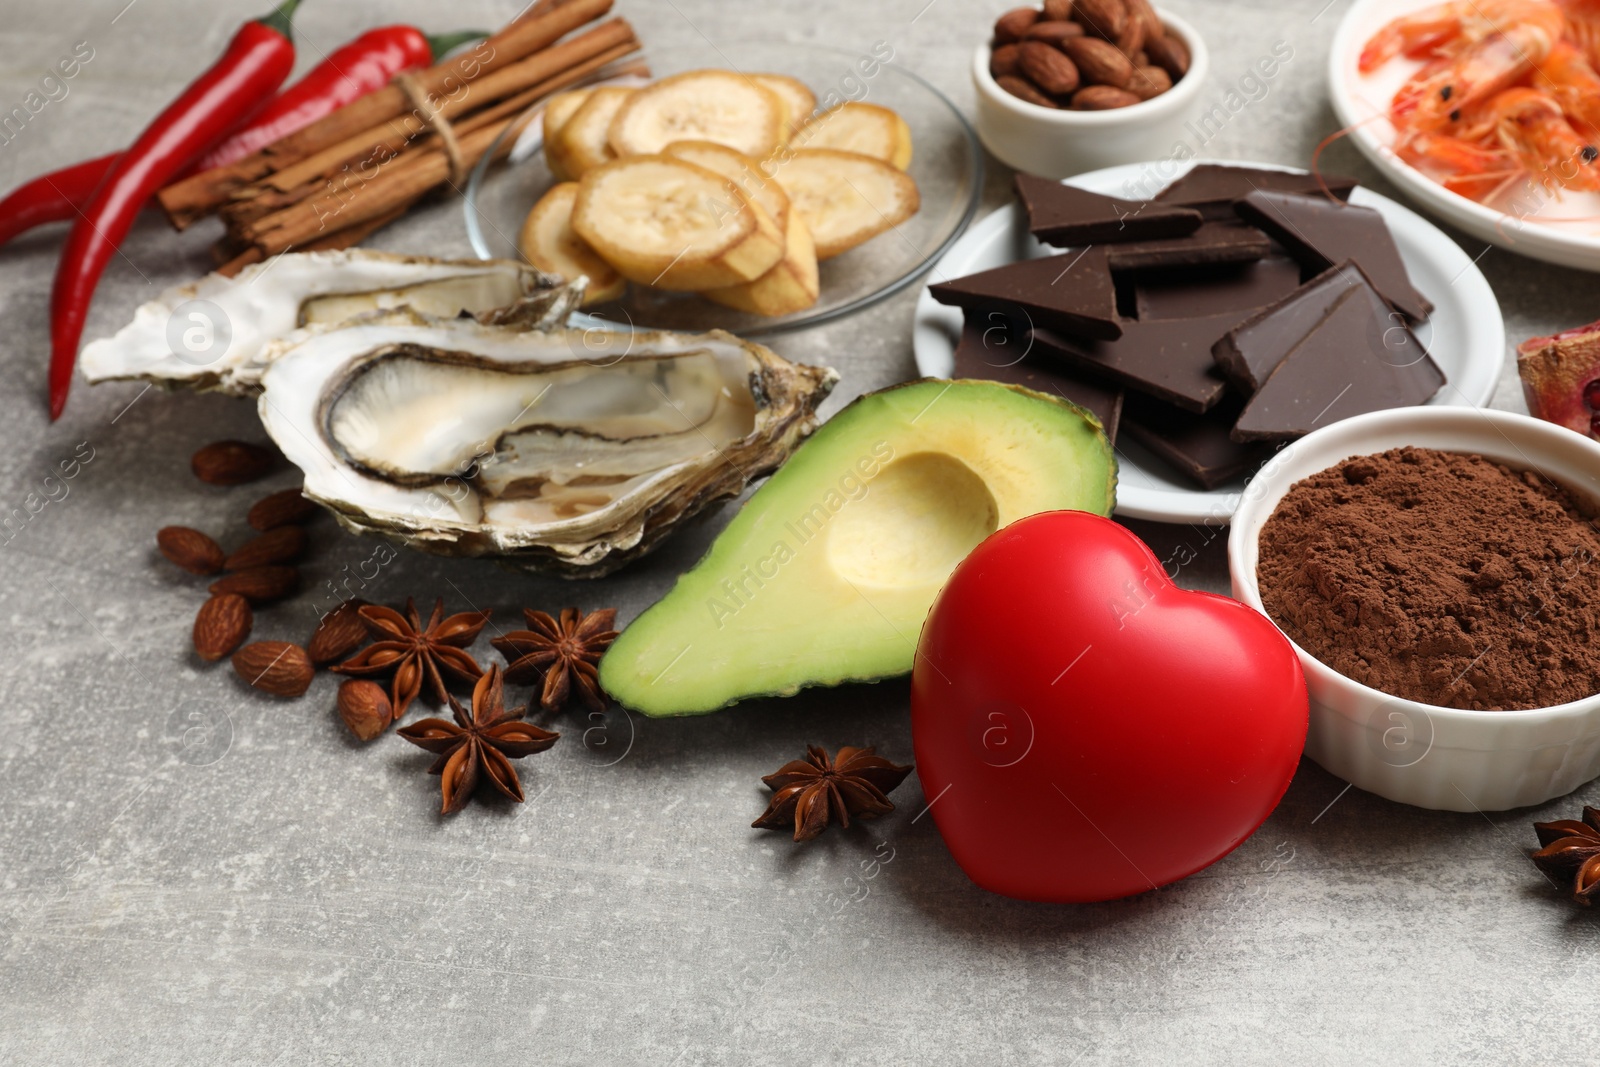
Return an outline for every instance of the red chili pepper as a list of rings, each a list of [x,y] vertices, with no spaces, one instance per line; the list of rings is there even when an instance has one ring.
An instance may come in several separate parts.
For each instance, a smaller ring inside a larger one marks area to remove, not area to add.
[[[427,37],[413,27],[398,25],[371,30],[338,49],[268,105],[241,130],[208,152],[194,169],[199,170],[230,164],[387,84],[395,74],[428,67],[460,44],[487,36],[479,30]],[[38,225],[74,219],[122,153],[110,154],[39,176],[0,200],[0,246]]]
[[[69,391],[84,323],[98,280],[148,198],[198,159],[210,146],[261,107],[286,79],[294,63],[294,49],[290,35],[290,19],[300,0],[285,0],[273,13],[242,25],[224,54],[155,119],[111,169],[74,224],[62,252],[53,285],[51,306],[52,354],[49,377],[51,420],[60,416]]]
[[[426,68],[458,45],[487,36],[483,31],[468,31],[430,37],[410,25],[391,25],[370,30],[340,48],[279,97],[250,124],[206,153],[195,169],[204,170],[233,163],[384,86],[398,73]]]

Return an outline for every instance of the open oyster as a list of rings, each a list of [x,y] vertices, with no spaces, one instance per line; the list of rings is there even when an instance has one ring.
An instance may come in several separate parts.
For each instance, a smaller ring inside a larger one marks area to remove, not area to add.
[[[213,273],[193,283],[173,287],[138,309],[132,322],[113,336],[89,343],[80,357],[80,367],[89,382],[135,378],[170,386],[254,396],[274,343],[304,327],[341,322],[377,310],[406,306],[438,318],[498,311],[526,328],[550,328],[562,324],[581,298],[581,290],[525,265],[505,260],[444,260],[351,249],[338,251],[288,253],[246,268],[233,278]]]
[[[424,320],[408,311],[313,332],[272,359],[261,378],[260,417],[286,456],[305,472],[305,495],[324,504],[351,530],[386,534],[424,551],[457,556],[499,556],[533,569],[578,576],[599,576],[648,551],[678,524],[715,502],[739,494],[750,479],[774,470],[816,425],[815,410],[838,379],[832,370],[790,363],[763,347],[728,335],[564,330],[530,332],[467,320]]]

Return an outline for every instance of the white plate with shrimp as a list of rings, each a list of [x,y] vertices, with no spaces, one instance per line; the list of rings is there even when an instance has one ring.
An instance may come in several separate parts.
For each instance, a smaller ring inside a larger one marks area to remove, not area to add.
[[[1594,12],[1589,49],[1600,66],[1600,0],[1462,0],[1442,6],[1434,0],[1357,0],[1336,31],[1330,57],[1330,102],[1359,150],[1416,202],[1467,233],[1519,254],[1569,267],[1600,272],[1600,193],[1538,184],[1506,154],[1480,150],[1444,136],[1416,141],[1427,148],[1412,157],[1441,177],[1451,173],[1467,188],[1477,180],[1479,194],[1495,189],[1483,203],[1454,191],[1395,154],[1399,136],[1389,112],[1394,95],[1424,69],[1424,61],[1396,55],[1364,74],[1359,66],[1364,47],[1395,19],[1451,6],[1482,23],[1487,17],[1500,27],[1515,27],[1523,37],[1495,49],[1481,48],[1471,57],[1479,74],[1514,73],[1493,65],[1540,53],[1546,26],[1557,24],[1560,11],[1588,8]],[[1575,183],[1600,186],[1600,161],[1589,144],[1594,132],[1583,133],[1553,113],[1559,106],[1545,77],[1537,76],[1541,87],[1498,100],[1499,114],[1510,115],[1514,106],[1531,119],[1516,128],[1541,128],[1541,107],[1551,111],[1550,131],[1534,147],[1548,174],[1571,174]],[[1431,90],[1420,95],[1415,119],[1407,119],[1408,131],[1427,129],[1429,118],[1448,117],[1462,98]],[[1590,100],[1590,90],[1572,88],[1568,100]],[[1575,47],[1544,61],[1551,63],[1583,51]],[[1447,21],[1439,21],[1441,39],[1451,36]],[[1590,106],[1600,114],[1600,85]],[[1458,83],[1470,82],[1472,71],[1461,71]],[[1565,30],[1567,44],[1572,45],[1574,30]],[[1574,77],[1587,76],[1581,61]],[[1576,17],[1568,25],[1584,26]]]
[[[1352,194],[1349,202],[1379,211],[1390,231],[1413,284],[1434,304],[1434,311],[1415,331],[1446,376],[1447,384],[1427,403],[1442,406],[1485,406],[1494,394],[1505,360],[1505,329],[1499,306],[1486,279],[1456,242],[1423,217],[1401,204],[1360,186]],[[1116,446],[1119,467],[1116,512],[1120,516],[1166,522],[1225,525],[1247,489],[1247,478],[1209,490],[1199,489],[1130,436],[1119,435]],[[932,269],[932,281],[944,281],[1027,258],[1055,253],[1028,235],[1024,213],[1012,202],[973,224]],[[963,325],[961,309],[937,303],[925,287],[916,306],[913,328],[913,349],[918,372],[927,377],[948,377],[954,369],[954,350]],[[1197,162],[1230,162],[1243,166],[1293,170],[1262,162],[1201,160],[1178,163],[1165,159],[1113,167],[1068,178],[1067,184],[1116,197],[1144,197],[1163,184],[1181,177]]]

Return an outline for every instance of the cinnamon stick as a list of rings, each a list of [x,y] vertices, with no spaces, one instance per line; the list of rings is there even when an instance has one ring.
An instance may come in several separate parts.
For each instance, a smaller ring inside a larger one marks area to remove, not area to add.
[[[231,165],[202,172],[162,189],[157,197],[174,227],[181,230],[216,210],[233,191],[386,120],[404,115],[412,107],[404,91],[392,83]],[[519,19],[475,47],[414,76],[427,93],[449,97],[474,81],[550,46],[571,31],[607,13],[614,0],[571,0],[536,16]]]
[[[341,170],[358,172],[391,163],[403,151],[420,151],[438,147],[437,137],[431,135],[408,147],[418,131],[408,129],[399,134],[389,125],[377,127],[343,144],[277,173],[261,183],[239,190],[232,201],[221,209],[221,215],[231,230],[302,201],[325,188]],[[638,51],[638,41],[629,33],[623,42],[530,86],[457,122],[452,127],[458,137],[527,107],[542,97],[578,84],[619,59]],[[293,186],[279,185],[291,178],[298,179]],[[451,113],[442,109],[441,114],[448,120]]]

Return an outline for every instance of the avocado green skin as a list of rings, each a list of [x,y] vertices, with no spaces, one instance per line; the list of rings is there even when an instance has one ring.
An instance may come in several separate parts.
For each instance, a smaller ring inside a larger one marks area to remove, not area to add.
[[[634,679],[627,674],[635,658],[645,650],[633,648],[660,615],[680,609],[679,600],[694,594],[685,592],[706,567],[713,565],[718,550],[740,519],[737,515],[695,566],[679,577],[672,590],[634,619],[605,654],[598,665],[601,685],[619,704],[652,718],[707,714],[755,698],[793,696],[803,688],[834,686],[855,682],[875,682],[909,674],[909,662],[903,669],[872,673],[841,672],[837,677],[818,677],[795,684],[740,693],[725,700],[689,707],[657,707],[630,694]],[[1091,444],[1096,453],[1082,462],[1102,464],[1106,472],[1104,497],[1088,510],[1109,517],[1115,505],[1118,468],[1113,448],[1101,424],[1092,412],[1059,396],[1042,393],[1018,385],[982,380],[950,380],[923,378],[909,381],[859,396],[814,432],[776,473],[744,504],[740,514],[777,503],[775,496],[788,488],[783,474],[791,468],[803,469],[805,451],[841,433],[869,429],[870,423],[856,428],[861,408],[877,403],[887,396],[909,390],[943,390],[949,388],[997,390],[1015,394],[1076,414],[1092,431]]]

